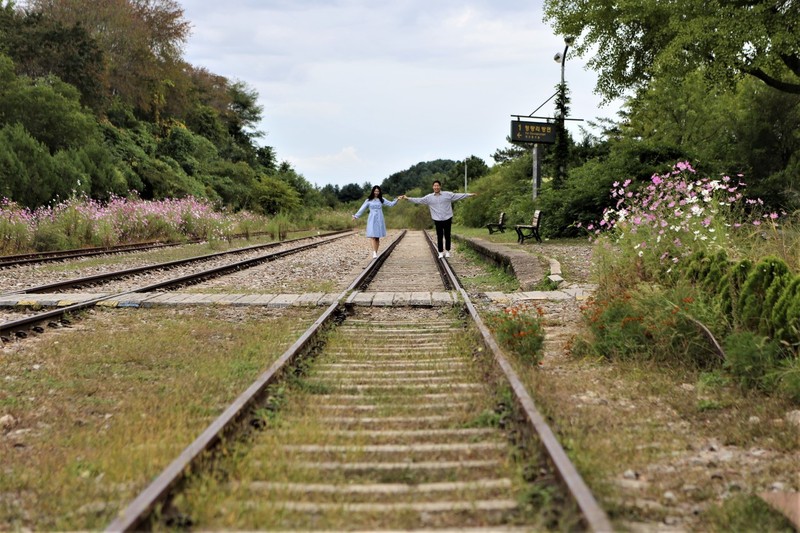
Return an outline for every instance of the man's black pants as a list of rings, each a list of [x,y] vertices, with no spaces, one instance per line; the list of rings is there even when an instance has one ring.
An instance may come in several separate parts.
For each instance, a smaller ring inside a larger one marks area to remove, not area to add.
[[[451,232],[452,218],[441,221],[434,220],[437,236],[438,251],[441,253],[445,250],[449,251],[451,247]],[[445,246],[443,247],[443,237]]]

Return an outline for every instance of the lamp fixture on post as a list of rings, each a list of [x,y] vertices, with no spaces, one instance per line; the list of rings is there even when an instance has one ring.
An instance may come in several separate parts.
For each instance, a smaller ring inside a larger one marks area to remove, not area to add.
[[[557,167],[553,180],[553,188],[560,188],[566,168],[566,163],[568,156],[568,143],[564,131],[564,124],[566,120],[582,120],[567,117],[568,112],[565,80],[564,75],[564,64],[568,48],[574,43],[575,37],[568,36],[564,38],[565,46],[563,53],[559,52],[554,56],[554,60],[561,65],[561,81],[555,93],[548,98],[528,115],[510,115],[516,119],[511,122],[511,143],[532,144],[532,200],[536,201],[541,185],[542,156],[539,144],[556,144],[555,157]],[[557,96],[555,116],[535,116],[537,111]],[[541,119],[536,122],[529,119]]]
[[[568,48],[574,43],[574,37],[567,35],[564,39],[565,47],[563,53],[559,52],[554,56],[554,60],[561,65],[561,76],[556,104],[556,112],[555,116],[557,127],[557,134],[554,158],[556,167],[554,172],[553,187],[560,188],[563,184],[566,178],[566,168],[569,148],[566,136],[565,123],[568,112],[568,101],[565,80],[565,65]]]

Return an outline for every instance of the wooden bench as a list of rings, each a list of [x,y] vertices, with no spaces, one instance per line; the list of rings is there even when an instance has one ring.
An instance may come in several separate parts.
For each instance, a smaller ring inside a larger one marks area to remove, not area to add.
[[[524,244],[525,239],[533,237],[536,241],[541,243],[542,241],[539,234],[539,229],[541,218],[541,210],[535,210],[530,225],[515,225],[515,229],[518,237],[518,244]]]
[[[506,215],[505,212],[501,212],[499,217],[499,221],[496,223],[490,223],[486,225],[487,229],[489,230],[489,234],[492,234],[496,232],[501,232],[502,234],[505,230],[505,219]]]

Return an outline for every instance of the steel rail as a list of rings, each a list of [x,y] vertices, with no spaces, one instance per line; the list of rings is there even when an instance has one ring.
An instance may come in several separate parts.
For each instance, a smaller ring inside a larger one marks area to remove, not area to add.
[[[287,241],[266,243],[193,257],[137,267],[106,273],[60,281],[8,292],[2,294],[27,294],[47,292],[62,289],[79,287],[125,277],[152,270],[164,270],[187,264],[208,260],[228,255],[238,254],[256,250],[273,248],[285,244],[313,238],[314,237],[304,237]],[[342,230],[321,235],[321,237],[332,237],[337,238],[350,230]]]
[[[98,247],[92,247],[44,252],[37,252],[0,256],[0,268],[36,263],[61,261],[74,258],[89,257],[99,255],[114,254],[128,252],[179,246],[207,241],[207,239],[196,238],[180,242],[163,242],[155,241]],[[243,233],[232,235],[231,239],[267,234],[267,232],[252,232],[248,234]]]
[[[444,266],[444,260],[439,260],[438,255],[438,250],[437,245],[433,241],[427,230],[425,232],[426,240],[436,263],[437,269],[440,275],[443,284],[446,290],[449,291],[460,285],[454,285]]]
[[[341,305],[352,291],[364,285],[365,281],[372,278],[406,233],[404,230],[398,238],[375,259],[355,279],[302,335],[252,384],[186,448],[123,510],[113,522],[108,525],[105,531],[112,532],[134,531],[140,528],[149,515],[161,503],[167,499],[171,491],[192,471],[192,467],[219,444],[225,436],[241,423],[253,405],[266,394],[268,386],[275,382],[286,368],[302,353],[317,341],[318,336],[334,318]]]
[[[24,264],[37,263],[65,260],[73,258],[86,257],[97,255],[121,253],[131,251],[177,246],[193,243],[194,241],[172,243],[154,242],[110,246],[108,247],[95,247],[80,249],[76,249],[0,256],[0,267],[16,266]]]
[[[377,258],[373,259],[372,264],[374,264],[376,268],[372,269],[369,275],[364,277],[351,289],[355,290],[364,291],[373,279],[376,274],[389,256],[406,234],[406,230],[403,230],[398,237],[379,254]]]
[[[589,530],[602,533],[614,531],[606,512],[601,507],[569,458],[545,419],[538,410],[532,398],[474,306],[467,293],[460,285],[455,274],[446,260],[442,260],[444,268],[463,299],[466,306],[482,337],[484,344],[492,352],[495,361],[503,372],[514,393],[515,398],[527,420],[535,430],[555,469],[557,474],[573,497],[579,508]]]
[[[349,230],[338,232],[327,235],[332,237],[324,241],[311,243],[288,250],[268,254],[242,261],[206,270],[118,293],[102,296],[85,301],[20,319],[0,323],[0,335],[14,334],[18,336],[24,336],[19,333],[46,322],[60,319],[65,315],[92,307],[103,301],[116,299],[126,295],[184,285],[189,283],[196,282],[231,271],[248,268],[260,263],[269,261],[321,245],[346,236]],[[20,291],[12,294],[27,293],[24,291]],[[151,265],[148,269],[160,267]],[[206,258],[210,256],[202,256]]]
[[[331,321],[351,291],[365,288],[386,259],[404,236],[404,232],[352,282],[298,340],[288,349],[191,444],[107,526],[106,531],[133,531],[142,527],[150,515],[192,471],[194,466],[220,443],[222,439],[243,421],[250,409],[267,391],[267,387],[275,382],[281,374],[302,352],[315,343],[319,334]],[[528,421],[537,433],[559,476],[578,505],[588,529],[599,532],[613,531],[609,520],[568,458],[544,419],[538,412],[533,401],[486,326],[446,260],[437,261],[442,267],[451,283],[460,293],[488,348],[492,350],[495,360],[503,371]]]

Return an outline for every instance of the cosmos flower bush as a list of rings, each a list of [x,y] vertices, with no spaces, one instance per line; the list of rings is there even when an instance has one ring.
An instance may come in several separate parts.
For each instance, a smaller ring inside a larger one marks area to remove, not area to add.
[[[668,272],[683,259],[702,249],[712,254],[719,250],[730,250],[732,232],[761,231],[765,222],[772,228],[780,216],[776,213],[761,214],[762,201],[745,198],[742,192],[744,184],[737,179],[726,176],[716,179],[700,176],[688,162],[680,162],[669,172],[652,176],[650,184],[635,191],[630,180],[614,183],[611,196],[615,203],[604,211],[602,218],[597,224],[589,224],[586,229],[593,237],[608,236],[622,253],[633,253],[647,271]]]
[[[149,202],[133,196],[128,198],[112,197],[108,202],[100,202],[84,197],[74,197],[59,203],[31,210],[6,199],[0,200],[0,252],[5,255],[35,250],[51,250],[95,246],[101,246],[157,240],[164,241],[177,241],[188,239],[224,240],[237,233],[247,233],[264,229],[267,220],[246,212],[233,214],[218,211],[209,201],[194,198],[170,199]]]

